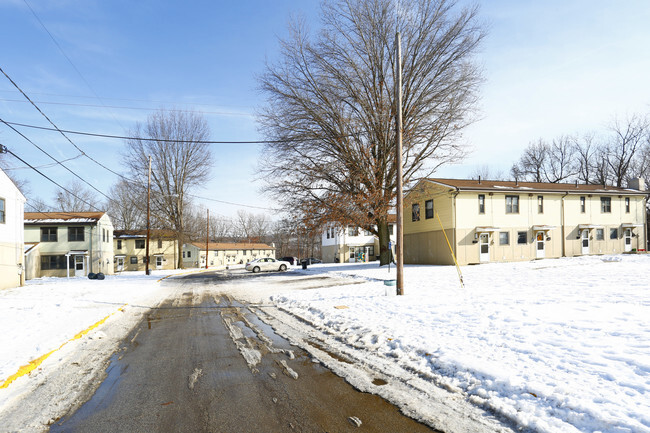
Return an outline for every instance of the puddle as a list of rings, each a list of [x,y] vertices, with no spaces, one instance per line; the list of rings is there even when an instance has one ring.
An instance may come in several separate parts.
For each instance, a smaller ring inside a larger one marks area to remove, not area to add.
[[[353,362],[347,359],[324,348],[321,344],[308,340],[307,343],[312,346],[324,352],[334,359],[341,362],[348,364],[353,364]]]
[[[249,321],[264,333],[264,335],[272,341],[274,347],[281,349],[288,350],[296,350],[296,347],[291,345],[287,340],[280,336],[274,331],[272,327],[264,322],[255,314],[250,314],[246,316]]]
[[[71,415],[63,418],[50,426],[50,432],[58,433],[62,433],[69,430],[70,426],[65,423],[72,422],[73,425],[89,417],[99,411],[108,407],[116,396],[119,382],[122,375],[126,370],[127,366],[118,360],[118,353],[111,356],[109,365],[106,369],[107,376],[95,392],[90,400],[85,403]]]
[[[388,382],[382,379],[376,378],[378,379],[375,379],[371,382],[375,385],[380,386],[386,385]]]

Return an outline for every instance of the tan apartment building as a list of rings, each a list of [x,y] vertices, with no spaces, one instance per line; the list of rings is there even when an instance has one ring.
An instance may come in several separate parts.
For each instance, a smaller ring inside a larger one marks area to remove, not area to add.
[[[268,257],[275,258],[275,247],[261,243],[216,243],[210,242],[207,247],[208,255],[208,267],[214,267],[227,266],[237,264],[244,264],[258,258]],[[184,267],[190,268],[195,267],[206,267],[206,243],[195,242],[183,245],[183,259]]]
[[[353,225],[341,228],[334,226],[330,226],[326,228],[321,237],[321,251],[323,263],[349,263],[375,261],[379,255],[379,238],[367,230]],[[393,253],[395,249],[396,230],[395,225],[396,217],[393,213],[388,215],[389,227],[389,236]]]
[[[593,185],[450,179],[423,179],[405,196],[404,219],[404,262],[415,264],[453,264],[452,250],[460,265],[480,263],[517,261],[568,256],[646,251],[646,194],[643,180],[638,179],[627,188]]]
[[[146,265],[146,230],[116,230],[114,233],[113,244],[115,255],[115,259],[114,268],[115,272],[130,271],[145,271]],[[150,269],[175,269],[178,255],[178,243],[174,231],[164,230],[150,230],[150,241],[149,245]]]
[[[24,212],[24,218],[25,244],[29,246],[25,256],[27,278],[48,277],[62,277],[87,276],[89,272],[96,273],[113,274],[113,226],[107,214],[103,212]]]
[[[6,173],[0,169],[0,289],[22,286],[25,278],[24,265],[24,207],[26,199]]]

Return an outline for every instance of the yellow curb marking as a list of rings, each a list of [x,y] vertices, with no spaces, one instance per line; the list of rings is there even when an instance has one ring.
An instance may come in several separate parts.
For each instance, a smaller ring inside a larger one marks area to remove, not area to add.
[[[94,329],[103,324],[106,320],[119,311],[123,311],[124,307],[129,304],[125,304],[121,307],[118,310],[110,314],[101,320],[92,325],[86,329],[80,332],[70,339],[62,344],[59,348],[53,350],[33,360],[29,361],[29,363],[19,368],[17,372],[8,378],[0,385],[0,389],[7,388],[12,382],[18,378],[28,374],[39,366],[44,361],[55,352],[59,350],[69,342],[79,339]]]

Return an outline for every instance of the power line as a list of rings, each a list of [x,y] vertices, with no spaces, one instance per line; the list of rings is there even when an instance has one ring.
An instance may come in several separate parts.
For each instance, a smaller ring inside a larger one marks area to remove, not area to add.
[[[50,168],[63,163],[77,159],[83,156],[84,155],[79,154],[79,155],[67,159],[61,160],[63,161],[48,164],[44,164],[39,166],[36,166],[36,168]],[[27,169],[32,167],[25,166],[21,166],[23,167],[11,167],[3,168],[4,171],[9,171]]]
[[[24,160],[4,146],[0,145],[0,152],[4,153],[8,153],[16,158],[24,164],[28,166],[54,184],[66,192],[79,200],[90,207],[98,211],[103,212],[102,210],[84,200],[55,181]]]

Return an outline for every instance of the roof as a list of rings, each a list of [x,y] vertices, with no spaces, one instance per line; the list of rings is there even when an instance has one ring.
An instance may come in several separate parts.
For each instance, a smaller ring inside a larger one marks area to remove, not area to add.
[[[24,254],[26,255],[33,251],[39,244],[39,242],[25,242],[24,245]]]
[[[47,223],[95,223],[106,214],[103,212],[24,212],[24,218],[25,224],[36,223],[42,224]]]
[[[126,239],[131,238],[146,238],[147,229],[142,229],[138,230],[114,230],[113,233],[114,238]],[[176,235],[174,231],[170,230],[158,229],[150,229],[150,238],[165,238],[176,239]]]
[[[208,243],[208,250],[233,250],[256,249],[275,249],[275,247],[266,244],[260,243]],[[206,243],[194,242],[191,244],[200,249],[205,250]]]
[[[631,194],[646,195],[646,191],[602,185],[571,183],[548,183],[528,182],[506,181],[480,180],[459,179],[429,178],[425,180],[461,191],[484,191],[517,192],[527,192],[576,193],[622,194]]]

